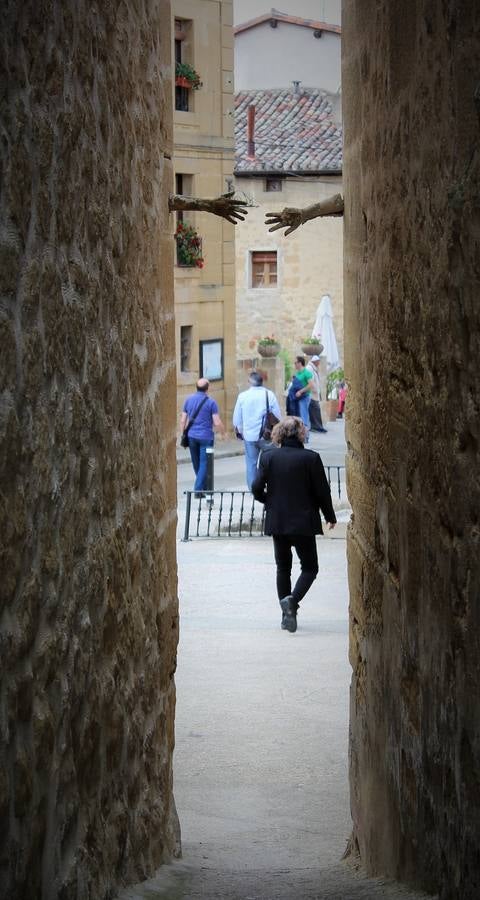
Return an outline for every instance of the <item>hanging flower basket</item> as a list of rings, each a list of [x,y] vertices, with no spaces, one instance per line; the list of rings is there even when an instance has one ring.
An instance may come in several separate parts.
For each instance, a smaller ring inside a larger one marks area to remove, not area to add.
[[[194,227],[185,222],[179,222],[175,234],[177,249],[177,264],[181,267],[192,267],[203,268],[204,262],[202,251],[202,241]]]
[[[320,355],[324,348],[322,344],[318,341],[314,341],[306,339],[302,344],[302,351],[306,356]]]
[[[260,339],[257,344],[257,350],[259,355],[265,358],[270,357],[276,357],[281,349],[279,343],[272,337],[266,337]]]

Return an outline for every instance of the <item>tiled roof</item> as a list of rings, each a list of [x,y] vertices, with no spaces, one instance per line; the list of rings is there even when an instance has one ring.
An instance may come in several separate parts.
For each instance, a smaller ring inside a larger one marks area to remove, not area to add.
[[[234,35],[243,32],[266,22],[291,24],[312,29],[318,31],[325,31],[333,33],[341,34],[341,27],[323,22],[282,13],[273,8],[270,13],[264,14],[238,25],[234,29]]]
[[[331,105],[324,92],[317,89],[304,88],[297,94],[288,89],[255,90],[240,92],[235,97],[235,173],[286,172],[340,172],[342,167],[342,133],[333,118]],[[247,156],[247,110],[250,105],[255,106],[255,127],[254,131],[255,155],[253,159]]]

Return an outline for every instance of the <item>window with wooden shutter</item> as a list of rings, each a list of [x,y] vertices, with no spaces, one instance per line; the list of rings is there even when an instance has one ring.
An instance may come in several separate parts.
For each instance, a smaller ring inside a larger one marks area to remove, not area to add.
[[[277,251],[252,251],[251,256],[251,288],[269,288],[276,287],[277,283]]]

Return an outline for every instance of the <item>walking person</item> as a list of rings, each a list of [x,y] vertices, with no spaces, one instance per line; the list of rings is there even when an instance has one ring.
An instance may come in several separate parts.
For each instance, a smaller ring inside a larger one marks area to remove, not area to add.
[[[188,427],[188,445],[195,476],[194,490],[196,498],[202,496],[206,487],[207,471],[207,448],[214,446],[214,429],[224,435],[225,428],[219,415],[217,402],[208,396],[209,383],[207,379],[201,377],[196,384],[196,393],[189,395],[185,400],[180,419],[180,427],[182,432]]]
[[[237,433],[243,437],[245,449],[246,475],[248,489],[251,490],[256,471],[258,457],[261,451],[270,445],[270,441],[266,441],[261,435],[266,414],[269,409],[279,420],[282,414],[275,393],[263,387],[263,377],[258,371],[252,371],[249,376],[249,388],[238,395],[233,414],[233,424]]]
[[[311,373],[306,367],[304,357],[300,355],[295,357],[295,376],[302,386],[296,393],[296,397],[298,401],[298,414],[305,426],[306,430],[305,442],[308,442],[308,436],[310,428],[309,408],[313,384],[313,379]]]
[[[306,428],[299,417],[287,416],[274,427],[271,438],[277,447],[262,454],[257,474],[253,482],[252,491],[256,500],[265,504],[266,514],[264,532],[273,537],[276,568],[276,584],[278,597],[282,612],[281,628],[293,633],[297,628],[297,613],[299,605],[318,574],[318,559],[315,535],[323,533],[320,509],[331,530],[336,525],[336,518],[333,508],[330,490],[320,456],[315,452],[304,448]],[[292,547],[300,560],[301,572],[292,591],[291,581],[292,561]]]
[[[323,425],[320,404],[321,397],[320,388],[320,379],[318,370],[320,361],[319,355],[313,355],[305,368],[311,373],[312,379],[312,384],[310,400],[308,411],[310,420],[310,430],[314,432],[326,433],[327,429]]]

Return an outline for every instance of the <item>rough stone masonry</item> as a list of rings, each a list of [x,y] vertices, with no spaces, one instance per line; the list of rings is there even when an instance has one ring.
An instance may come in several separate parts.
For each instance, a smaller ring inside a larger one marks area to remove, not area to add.
[[[3,3],[0,44],[1,164],[0,211],[0,532],[1,670],[0,719],[0,895],[11,900],[99,900],[113,895],[116,884],[141,879],[175,851],[179,833],[172,793],[174,682],[177,624],[175,549],[173,259],[166,198],[171,185],[170,3],[165,0],[90,3],[85,0],[7,0]]]
[[[439,893],[444,900],[473,900],[480,896],[480,526],[479,448],[480,444],[480,392],[478,370],[480,355],[480,7],[466,0],[405,0],[343,0],[343,92],[345,127],[345,275],[346,371],[351,384],[347,436],[349,448],[348,481],[354,516],[348,542],[351,631],[351,788],[354,837],[369,873],[382,872]]]

